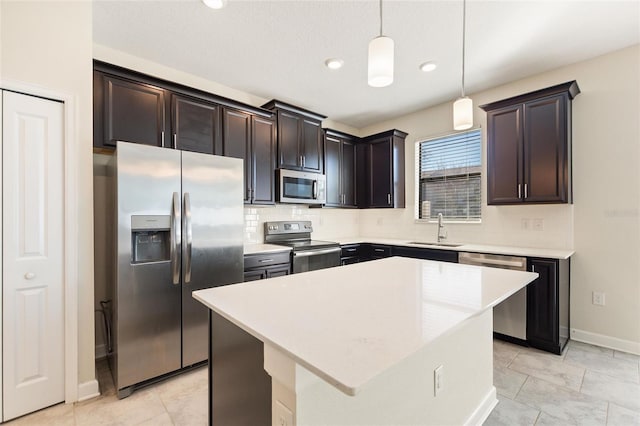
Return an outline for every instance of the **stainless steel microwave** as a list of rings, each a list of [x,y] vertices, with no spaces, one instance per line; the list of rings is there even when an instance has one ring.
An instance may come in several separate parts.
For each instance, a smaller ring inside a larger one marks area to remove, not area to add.
[[[282,203],[313,204],[324,204],[326,201],[326,179],[324,174],[310,173],[284,169],[277,169],[277,176],[276,201]]]

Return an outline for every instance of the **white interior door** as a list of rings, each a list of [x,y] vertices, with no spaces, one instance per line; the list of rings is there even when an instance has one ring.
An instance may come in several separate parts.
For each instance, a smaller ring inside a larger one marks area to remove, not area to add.
[[[6,91],[3,94],[2,123],[2,302],[2,358],[3,421],[64,401],[64,319],[63,266],[64,245],[63,136],[63,107],[61,103]]]

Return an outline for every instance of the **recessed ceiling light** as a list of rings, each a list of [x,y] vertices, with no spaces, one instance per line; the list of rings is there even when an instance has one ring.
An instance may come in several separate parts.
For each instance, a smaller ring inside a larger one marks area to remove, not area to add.
[[[335,58],[332,58],[325,60],[325,64],[329,69],[334,70],[340,69],[343,66],[344,62],[343,60]]]
[[[226,6],[227,2],[227,0],[202,0],[203,3],[207,6],[213,9],[221,9]]]
[[[424,72],[430,72],[436,69],[437,68],[437,64],[434,62],[430,61],[428,62],[422,63],[419,67],[420,70]]]

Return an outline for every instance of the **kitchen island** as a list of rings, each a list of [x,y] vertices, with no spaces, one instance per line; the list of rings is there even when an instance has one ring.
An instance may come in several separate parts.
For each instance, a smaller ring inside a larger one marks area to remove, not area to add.
[[[391,258],[260,281],[202,290],[193,293],[195,298],[210,308],[210,424],[356,425],[421,424],[478,424],[486,418],[497,402],[493,385],[492,352],[492,308],[536,278],[538,274],[405,258]]]

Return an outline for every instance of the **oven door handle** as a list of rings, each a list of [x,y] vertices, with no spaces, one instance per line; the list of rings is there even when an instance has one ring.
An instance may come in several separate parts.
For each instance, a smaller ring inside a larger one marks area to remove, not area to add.
[[[293,255],[295,257],[307,257],[317,255],[329,254],[333,253],[337,253],[341,251],[340,247],[335,247],[337,248],[332,248],[316,250],[307,250],[298,252],[294,252]]]

